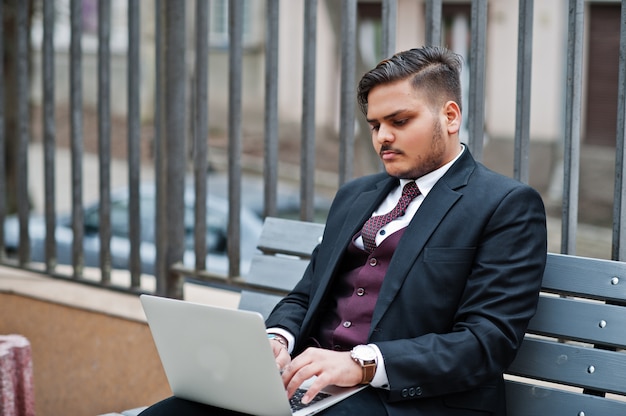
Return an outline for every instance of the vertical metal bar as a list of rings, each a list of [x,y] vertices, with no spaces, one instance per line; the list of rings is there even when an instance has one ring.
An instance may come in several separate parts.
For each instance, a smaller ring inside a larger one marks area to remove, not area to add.
[[[207,175],[208,168],[207,153],[208,119],[208,39],[209,3],[205,1],[196,1],[196,28],[195,79],[196,85],[195,89],[194,138],[194,165],[195,187],[195,222],[194,233],[195,267],[199,270],[206,270],[207,237]]]
[[[306,221],[312,221],[314,216],[314,194],[315,172],[315,100],[316,82],[315,78],[317,35],[317,0],[305,0],[304,23],[304,46],[303,69],[303,104],[301,148],[301,206],[300,219]]]
[[[168,297],[182,298],[182,292],[181,277],[171,268],[177,263],[182,262],[185,247],[184,240],[184,197],[186,160],[185,156],[186,108],[185,89],[186,81],[185,50],[185,8],[186,0],[169,0],[164,3],[166,8],[164,17],[165,29],[165,96],[164,102],[165,120],[165,150],[167,154],[166,163],[167,202],[166,207],[166,234],[168,240],[165,265],[168,269],[168,275],[165,292]]]
[[[227,248],[229,256],[229,269],[228,274],[229,278],[240,275],[240,246],[241,174],[242,132],[242,75],[243,43],[243,0],[230,0],[229,5],[229,102],[228,114],[229,144],[228,159],[229,163],[228,170],[228,197],[229,203],[228,236]]]
[[[131,288],[140,288],[141,262],[140,252],[141,234],[140,195],[139,191],[140,183],[140,116],[140,73],[141,69],[140,50],[140,0],[128,0],[128,58],[127,73],[128,113],[127,117],[128,139],[128,183],[129,197],[128,216],[130,248],[129,264],[131,279]]]
[[[626,233],[623,233],[623,227],[626,223],[626,207],[624,201],[626,189],[624,178],[626,174],[625,158],[626,123],[626,0],[622,0],[621,5],[620,42],[619,59],[618,92],[617,115],[616,156],[613,219],[612,250],[612,259],[622,261],[626,259]]]
[[[54,2],[43,2],[43,27],[44,25],[42,60],[43,94],[43,129],[44,151],[44,179],[46,235],[45,242],[45,261],[47,273],[52,273],[56,265],[56,241],[55,237],[56,221],[55,198],[55,141],[56,135],[55,116],[55,91],[54,50],[53,40],[54,34]]]
[[[164,135],[165,127],[165,109],[163,104],[165,92],[165,73],[164,69],[165,63],[165,38],[163,34],[165,30],[165,17],[166,9],[164,0],[156,0],[155,5],[155,89],[156,93],[154,118],[155,164],[154,162],[156,191],[155,206],[155,235],[156,239],[155,268],[156,293],[162,296],[166,295],[168,286],[167,281],[167,232],[166,228],[167,222],[167,184],[166,180],[167,176],[166,168],[167,164]]]
[[[29,70],[28,41],[28,26],[29,2],[18,2],[17,7],[17,78],[16,82],[17,90],[18,137],[17,156],[17,182],[19,229],[20,233],[19,262],[21,266],[30,261],[29,215],[30,207],[28,195],[28,159],[29,131],[29,83],[28,74]]]
[[[82,0],[71,0],[70,5],[71,36],[70,43],[70,135],[72,190],[72,218],[73,240],[72,254],[73,274],[74,279],[83,275],[84,259],[83,241],[84,237],[84,211],[82,203],[82,175],[83,141],[82,78],[82,49],[81,45],[82,31]]]
[[[98,5],[98,135],[99,179],[99,229],[100,249],[99,258],[102,284],[109,284],[111,280],[111,198],[110,194],[111,188],[110,180],[111,172],[111,136],[110,69],[111,57],[110,48],[111,10],[111,0],[99,0]]]
[[[0,82],[0,162],[3,166],[0,169],[0,252],[0,260],[3,260],[5,256],[4,232],[4,222],[6,217],[7,207],[6,162],[6,147],[5,120],[6,116],[5,109],[5,89],[4,82]],[[0,56],[4,57],[5,30],[0,31]],[[5,80],[4,59],[0,59],[0,80]],[[4,3],[0,1],[0,22],[4,22]]]
[[[397,0],[382,0],[382,51],[383,57],[388,57],[394,54],[396,46],[396,37],[397,15]]]
[[[468,108],[467,114],[472,114],[468,121],[469,139],[469,147],[474,157],[478,160],[482,160],[483,153],[485,100],[485,67],[486,45],[487,7],[487,0],[472,0],[471,9],[471,37],[470,60],[470,78]]]
[[[440,46],[442,41],[441,27],[442,19],[442,0],[427,0],[425,4],[426,34],[426,45]]]
[[[275,216],[277,212],[278,155],[278,92],[279,24],[279,0],[267,0],[267,6],[265,80],[265,129],[264,133],[265,139],[264,174],[264,216]]]
[[[580,129],[581,115],[582,69],[584,7],[584,0],[570,0],[568,15],[568,40],[567,63],[566,98],[565,130],[564,145],[564,178],[562,216],[561,250],[563,254],[576,254],[576,239],[578,208],[578,199],[580,160],[580,143],[581,133]]]
[[[534,0],[520,0],[519,9],[518,46],[517,79],[516,118],[514,164],[514,177],[519,180],[525,183],[529,183],[529,176],[530,126],[531,84],[532,62],[533,16],[533,6]]]
[[[353,169],[355,130],[355,89],[356,51],[357,47],[356,42],[357,0],[344,0],[342,4],[341,45],[341,64],[340,143],[339,180],[339,185],[343,184],[353,177]]]

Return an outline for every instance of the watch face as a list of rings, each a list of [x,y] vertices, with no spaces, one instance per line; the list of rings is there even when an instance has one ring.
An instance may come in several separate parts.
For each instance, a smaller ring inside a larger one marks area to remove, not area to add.
[[[368,361],[375,360],[376,356],[376,352],[375,351],[372,347],[365,345],[357,345],[353,350],[353,356],[358,359],[365,361]]]

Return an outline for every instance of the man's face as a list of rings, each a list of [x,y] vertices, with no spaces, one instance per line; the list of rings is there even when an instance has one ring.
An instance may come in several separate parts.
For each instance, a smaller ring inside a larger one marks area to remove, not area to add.
[[[371,129],[372,139],[375,151],[379,154],[388,174],[394,177],[412,179],[418,178],[442,166],[458,155],[460,148],[458,133],[461,120],[460,111],[456,103],[450,101],[441,106],[432,106],[424,92],[412,88],[409,78],[391,83],[376,86],[369,92],[368,101],[367,119]]]

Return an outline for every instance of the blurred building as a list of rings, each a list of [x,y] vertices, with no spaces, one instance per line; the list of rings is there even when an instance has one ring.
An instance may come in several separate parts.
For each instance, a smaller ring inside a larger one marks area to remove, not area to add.
[[[612,146],[615,142],[620,11],[620,1],[587,1],[585,10],[582,135],[586,143]],[[568,17],[568,0],[534,1],[531,126],[532,140],[559,141],[563,137]],[[487,137],[512,139],[515,127],[518,15],[518,0],[491,0],[488,4],[485,123]],[[279,117],[282,135],[294,135],[302,117],[302,82],[304,1],[300,0],[280,1],[279,88]],[[340,24],[341,1],[320,0],[318,4],[317,46],[316,115],[318,130],[338,134],[340,75]],[[244,0],[244,59],[243,84],[244,133],[260,133],[263,127],[265,38],[265,0]],[[210,0],[209,111],[210,131],[226,131],[228,90],[228,0]],[[111,59],[113,112],[124,116],[126,109],[127,0],[112,0]],[[153,118],[155,82],[155,2],[141,1],[141,74],[142,118],[147,121]],[[82,0],[84,105],[97,106],[97,0]],[[380,1],[367,0],[358,3],[359,17],[358,29],[359,61],[364,69],[371,67],[380,59]],[[470,1],[443,1],[442,44],[469,58]],[[396,51],[424,45],[424,0],[397,0]],[[55,47],[57,51],[56,72],[56,100],[60,103],[69,102],[69,0],[57,0]],[[32,33],[34,50],[32,96],[35,103],[41,100],[41,69],[40,48],[42,36],[41,13],[36,9]],[[187,56],[190,82],[193,78],[193,50],[194,0],[188,0],[187,5],[189,44]]]

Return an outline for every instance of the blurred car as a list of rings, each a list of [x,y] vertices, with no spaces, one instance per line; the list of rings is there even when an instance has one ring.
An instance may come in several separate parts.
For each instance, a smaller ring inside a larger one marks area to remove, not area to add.
[[[227,238],[228,201],[221,196],[209,193],[207,197],[207,247],[206,268],[208,272],[220,275],[228,275]],[[111,192],[111,260],[113,269],[129,269],[129,258],[130,248],[128,218],[129,195],[127,189],[117,189]],[[155,211],[156,189],[154,185],[146,183],[140,186],[140,240],[141,273],[154,274],[154,266],[156,254],[155,235]],[[100,259],[100,238],[99,203],[94,203],[85,207],[84,218],[84,266],[89,267],[99,267]],[[242,275],[246,274],[251,259],[256,251],[256,247],[263,223],[260,217],[246,207],[241,208],[241,259],[240,270]],[[57,264],[71,264],[73,235],[71,214],[58,215],[55,233],[57,258]],[[191,268],[195,268],[194,239],[194,191],[192,185],[185,188],[185,212],[184,217],[185,237],[184,265]],[[41,215],[31,215],[29,219],[29,232],[31,247],[31,260],[37,262],[45,262],[45,218]],[[17,216],[9,216],[5,222],[5,246],[9,255],[19,248],[19,222]]]

